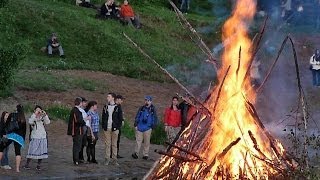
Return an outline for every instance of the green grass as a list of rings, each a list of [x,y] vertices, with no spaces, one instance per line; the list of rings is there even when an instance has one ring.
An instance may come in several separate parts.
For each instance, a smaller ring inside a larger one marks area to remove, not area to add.
[[[145,1],[141,4],[135,3],[134,8],[139,15],[144,26],[141,30],[137,30],[130,26],[123,26],[118,22],[110,20],[106,21],[98,20],[94,18],[96,11],[92,9],[81,8],[73,5],[68,1],[36,0],[11,0],[5,7],[0,9],[0,46],[23,42],[31,50],[23,62],[20,67],[24,69],[82,69],[103,71],[135,78],[163,81],[168,79],[153,64],[149,62],[126,40],[122,34],[124,32],[140,45],[149,54],[154,58],[163,66],[165,66],[186,61],[187,57],[191,57],[199,52],[198,48],[193,44],[187,35],[187,32],[181,28],[179,23],[176,18],[175,14],[166,7],[161,5],[160,0],[154,3]],[[39,49],[46,45],[47,38],[53,32],[57,32],[62,45],[65,51],[66,59],[59,59],[59,57],[49,58]],[[202,26],[208,24],[214,18],[192,14],[187,16],[195,26]]]
[[[122,135],[127,138],[131,140],[135,140],[135,130],[126,119],[124,122],[124,125],[121,130]]]
[[[164,145],[164,144],[166,140],[167,139],[166,134],[164,130],[164,126],[162,122],[154,129],[153,129],[150,141],[153,144]],[[122,135],[131,140],[135,140],[135,128],[130,125],[126,120],[125,123],[123,127],[122,128]]]
[[[14,79],[15,79],[14,83],[16,88],[18,89],[38,91],[44,91],[63,92],[68,90],[71,89],[79,88],[85,90],[92,91],[96,91],[99,87],[100,89],[104,89],[106,88],[103,84],[99,84],[98,82],[87,79],[80,77],[63,76],[59,76],[56,74],[52,73],[48,71],[21,71],[16,74]]]
[[[71,109],[71,108],[65,106],[59,105],[53,105],[45,109],[50,119],[55,120],[62,120],[66,122],[68,122],[69,117]]]

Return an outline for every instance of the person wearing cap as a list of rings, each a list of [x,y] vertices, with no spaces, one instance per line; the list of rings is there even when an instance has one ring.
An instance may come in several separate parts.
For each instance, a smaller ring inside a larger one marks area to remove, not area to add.
[[[82,102],[82,98],[78,97],[77,97],[74,102],[75,106],[73,108],[70,113],[68,125],[67,135],[68,135],[72,136],[73,140],[73,161],[75,165],[79,165],[80,162],[79,155],[80,152],[82,147],[83,131],[82,127],[86,124],[84,120],[83,121],[83,116],[80,110],[79,111]]]
[[[118,158],[123,158],[123,157],[119,155],[120,141],[121,133],[121,129],[120,127],[119,131],[117,143],[117,158],[120,159]],[[125,99],[123,96],[118,94],[116,97],[116,104],[122,108],[121,104],[122,104],[124,99]],[[124,120],[123,118],[122,125],[123,126],[124,124]],[[124,113],[122,110],[123,114],[124,114]]]
[[[62,47],[58,40],[56,33],[52,33],[51,37],[48,40],[47,49],[49,57],[52,56],[53,50],[58,50],[59,52],[60,57],[64,58],[65,56],[64,57],[64,52]]]
[[[123,119],[123,115],[122,111],[121,106],[118,106],[115,102],[116,95],[113,93],[108,93],[107,98],[107,104],[103,107],[102,116],[102,129],[104,130],[105,140],[106,149],[105,160],[105,165],[108,165],[113,162],[114,165],[119,166],[118,162],[117,161],[117,145],[119,130],[121,128]],[[111,152],[111,147],[112,149],[112,155]]]
[[[92,117],[88,116],[87,111],[86,113],[84,109],[87,107],[87,100],[83,97],[81,97],[82,101],[81,105],[79,107],[79,111],[82,113],[83,119],[85,122],[85,126],[81,127],[83,128],[83,135],[81,151],[79,153],[79,158],[81,163],[85,162],[84,161],[84,158],[83,153],[84,147],[88,146],[87,145],[87,138],[88,130],[91,129],[91,118]]]
[[[143,150],[143,159],[147,160],[148,158],[150,145],[150,141],[152,129],[154,129],[158,123],[158,119],[155,107],[152,103],[152,97],[150,96],[146,96],[145,99],[145,104],[139,108],[139,109],[135,118],[135,121],[134,126],[136,130],[136,142],[135,151],[132,155],[133,159],[138,159],[138,155],[143,141],[144,141]]]

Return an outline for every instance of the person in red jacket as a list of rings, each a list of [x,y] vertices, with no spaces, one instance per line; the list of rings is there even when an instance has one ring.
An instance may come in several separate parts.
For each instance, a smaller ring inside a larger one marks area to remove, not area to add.
[[[139,28],[137,29],[141,28],[140,22],[136,15],[135,15],[133,10],[131,6],[129,5],[128,0],[124,0],[123,4],[121,6],[120,11],[120,15],[121,19],[124,24],[132,23],[134,27]]]
[[[172,99],[172,103],[170,107],[166,108],[164,116],[164,120],[165,130],[167,134],[168,141],[171,142],[175,139],[176,136],[179,132],[181,128],[181,112],[179,108],[178,109],[179,100],[178,102],[178,97],[173,97]]]

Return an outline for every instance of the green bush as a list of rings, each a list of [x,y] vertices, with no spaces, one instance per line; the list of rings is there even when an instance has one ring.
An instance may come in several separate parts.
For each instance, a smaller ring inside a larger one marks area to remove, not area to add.
[[[127,123],[129,122],[125,120],[124,123],[125,121],[124,125],[121,130],[122,134],[122,135],[131,140],[135,140],[135,129],[129,125],[131,124]]]
[[[3,8],[9,1],[10,0],[0,0],[0,8]]]
[[[165,130],[164,131],[164,126],[163,122],[159,122],[161,123],[154,129],[153,129],[151,137],[151,143],[153,144],[164,145],[165,141],[167,140],[167,136]]]
[[[15,70],[16,70],[19,64],[20,57],[21,55],[21,51],[20,51],[14,47],[12,48],[1,48],[0,46],[0,70],[1,68],[0,75],[0,85],[1,83],[0,90],[0,97],[4,97],[9,95],[11,94],[10,92],[14,77]]]
[[[47,113],[50,119],[56,120],[58,119],[62,120],[66,122],[68,122],[69,117],[70,113],[70,111],[71,109],[65,106],[59,105],[55,105],[48,107],[46,110]]]

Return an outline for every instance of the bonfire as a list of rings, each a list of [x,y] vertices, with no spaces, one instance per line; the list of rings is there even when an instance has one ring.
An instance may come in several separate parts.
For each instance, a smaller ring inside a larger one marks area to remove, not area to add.
[[[190,124],[180,135],[178,140],[172,144],[168,143],[169,147],[167,152],[157,151],[163,155],[146,177],[146,179],[265,179],[284,178],[288,172],[294,169],[295,163],[287,157],[286,152],[280,142],[273,138],[263,125],[254,107],[256,92],[252,86],[248,77],[248,73],[253,59],[252,42],[247,33],[249,23],[252,21],[256,11],[256,2],[253,0],[237,0],[232,15],[224,24],[223,29],[222,39],[231,42],[226,44],[222,58],[222,64],[218,74],[220,84],[213,90],[209,98],[198,107],[198,111],[193,116]]]

